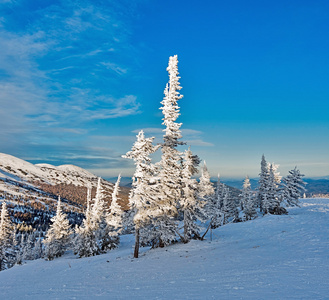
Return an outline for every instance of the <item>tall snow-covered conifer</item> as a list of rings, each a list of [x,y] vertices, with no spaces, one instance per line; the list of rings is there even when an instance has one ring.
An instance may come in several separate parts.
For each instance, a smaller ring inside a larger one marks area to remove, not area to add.
[[[161,201],[163,204],[163,209],[168,216],[175,216],[177,213],[177,202],[181,195],[181,183],[180,179],[181,171],[181,166],[180,162],[181,158],[181,153],[177,150],[177,146],[184,144],[178,140],[180,140],[182,136],[180,131],[181,123],[177,123],[176,121],[180,114],[179,111],[178,101],[184,96],[179,93],[181,87],[179,81],[180,77],[178,75],[178,62],[177,55],[176,55],[169,58],[169,63],[167,69],[169,76],[169,81],[164,91],[165,97],[161,103],[162,105],[161,109],[163,114],[163,125],[165,125],[162,148],[162,154],[160,164],[160,177],[161,197]]]
[[[169,81],[164,91],[164,96],[161,109],[163,114],[163,125],[165,125],[162,148],[162,154],[160,163],[159,182],[159,202],[160,210],[158,215],[154,221],[154,240],[158,240],[153,244],[162,247],[171,243],[176,239],[176,234],[178,225],[174,218],[178,215],[177,207],[182,193],[181,170],[181,153],[176,146],[184,144],[180,140],[182,136],[180,128],[182,124],[175,121],[180,116],[178,102],[183,96],[178,92],[182,89],[179,82],[178,69],[178,60],[177,55],[170,57],[167,69],[169,76]]]
[[[71,233],[70,226],[69,222],[66,216],[61,209],[61,201],[60,196],[58,198],[57,211],[55,216],[51,219],[52,223],[47,233],[44,241],[45,247],[45,254],[49,261],[57,257],[62,256],[69,246]]]

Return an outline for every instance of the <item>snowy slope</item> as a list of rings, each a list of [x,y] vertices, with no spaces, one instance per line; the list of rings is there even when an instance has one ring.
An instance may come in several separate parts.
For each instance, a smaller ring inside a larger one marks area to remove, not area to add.
[[[79,167],[73,165],[69,165],[55,166],[48,164],[40,164],[34,165],[30,163],[10,155],[6,154],[0,153],[0,178],[9,178],[17,180],[17,177],[22,180],[29,181],[35,181],[47,183],[52,184],[57,184],[61,183],[72,184],[79,186],[85,186],[92,181],[96,186],[97,180],[97,176]]]
[[[243,223],[229,224],[213,231],[213,241],[196,241],[186,244],[177,244],[167,248],[151,250],[144,249],[139,259],[132,259],[133,236],[124,237],[120,248],[103,255],[91,258],[77,259],[71,254],[50,262],[42,260],[35,261],[0,272],[0,299],[329,299],[329,199],[302,199],[303,207],[290,209],[288,216],[267,216]]]

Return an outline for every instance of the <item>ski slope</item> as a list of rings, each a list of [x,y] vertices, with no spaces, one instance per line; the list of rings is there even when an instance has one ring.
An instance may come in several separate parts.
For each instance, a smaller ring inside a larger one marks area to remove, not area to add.
[[[40,260],[28,262],[24,265],[0,272],[0,299],[329,299],[329,199],[302,199],[302,208],[290,208],[288,216],[278,216],[270,215],[243,223],[229,224],[213,231],[213,240],[193,241],[188,244],[177,244],[166,248],[151,250],[143,248],[139,259],[132,259],[133,236],[123,236],[120,248],[103,255],[89,258],[78,259],[71,253],[53,261]]]

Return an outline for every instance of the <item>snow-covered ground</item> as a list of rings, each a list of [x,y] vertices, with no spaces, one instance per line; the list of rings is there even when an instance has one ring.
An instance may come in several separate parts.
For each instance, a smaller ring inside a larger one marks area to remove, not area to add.
[[[103,255],[90,258],[76,259],[71,253],[51,262],[43,260],[32,261],[22,266],[18,266],[0,273],[0,299],[211,299],[329,299],[329,199],[302,199],[302,208],[290,208],[288,216],[267,216],[243,223],[229,224],[213,231],[213,241],[197,241],[193,241],[188,244],[177,244],[166,248],[153,250],[143,249],[140,259],[132,259],[133,236],[123,236],[120,248]]]

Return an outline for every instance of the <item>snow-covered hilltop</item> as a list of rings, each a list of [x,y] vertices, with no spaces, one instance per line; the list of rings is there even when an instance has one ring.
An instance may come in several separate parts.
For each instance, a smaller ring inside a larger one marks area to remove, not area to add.
[[[72,184],[79,186],[86,186],[93,182],[95,186],[97,182],[97,176],[77,166],[71,165],[67,165],[55,166],[48,164],[38,164],[34,165],[28,162],[10,155],[6,154],[0,153],[0,177],[15,179],[19,178],[22,180],[32,182],[40,182],[52,184],[57,184],[61,183]]]
[[[73,165],[67,165],[55,166],[48,164],[33,164],[8,154],[0,153],[0,204],[4,198],[9,203],[9,212],[13,220],[18,224],[24,221],[27,225],[31,225],[34,228],[39,228],[40,218],[43,224],[48,224],[56,209],[58,195],[62,196],[65,211],[72,211],[79,214],[85,207],[88,186],[93,187],[93,196],[97,186],[98,177],[84,169]],[[102,182],[108,196],[110,196],[113,190],[113,184],[102,179]],[[72,216],[71,222],[74,222],[76,216]]]

